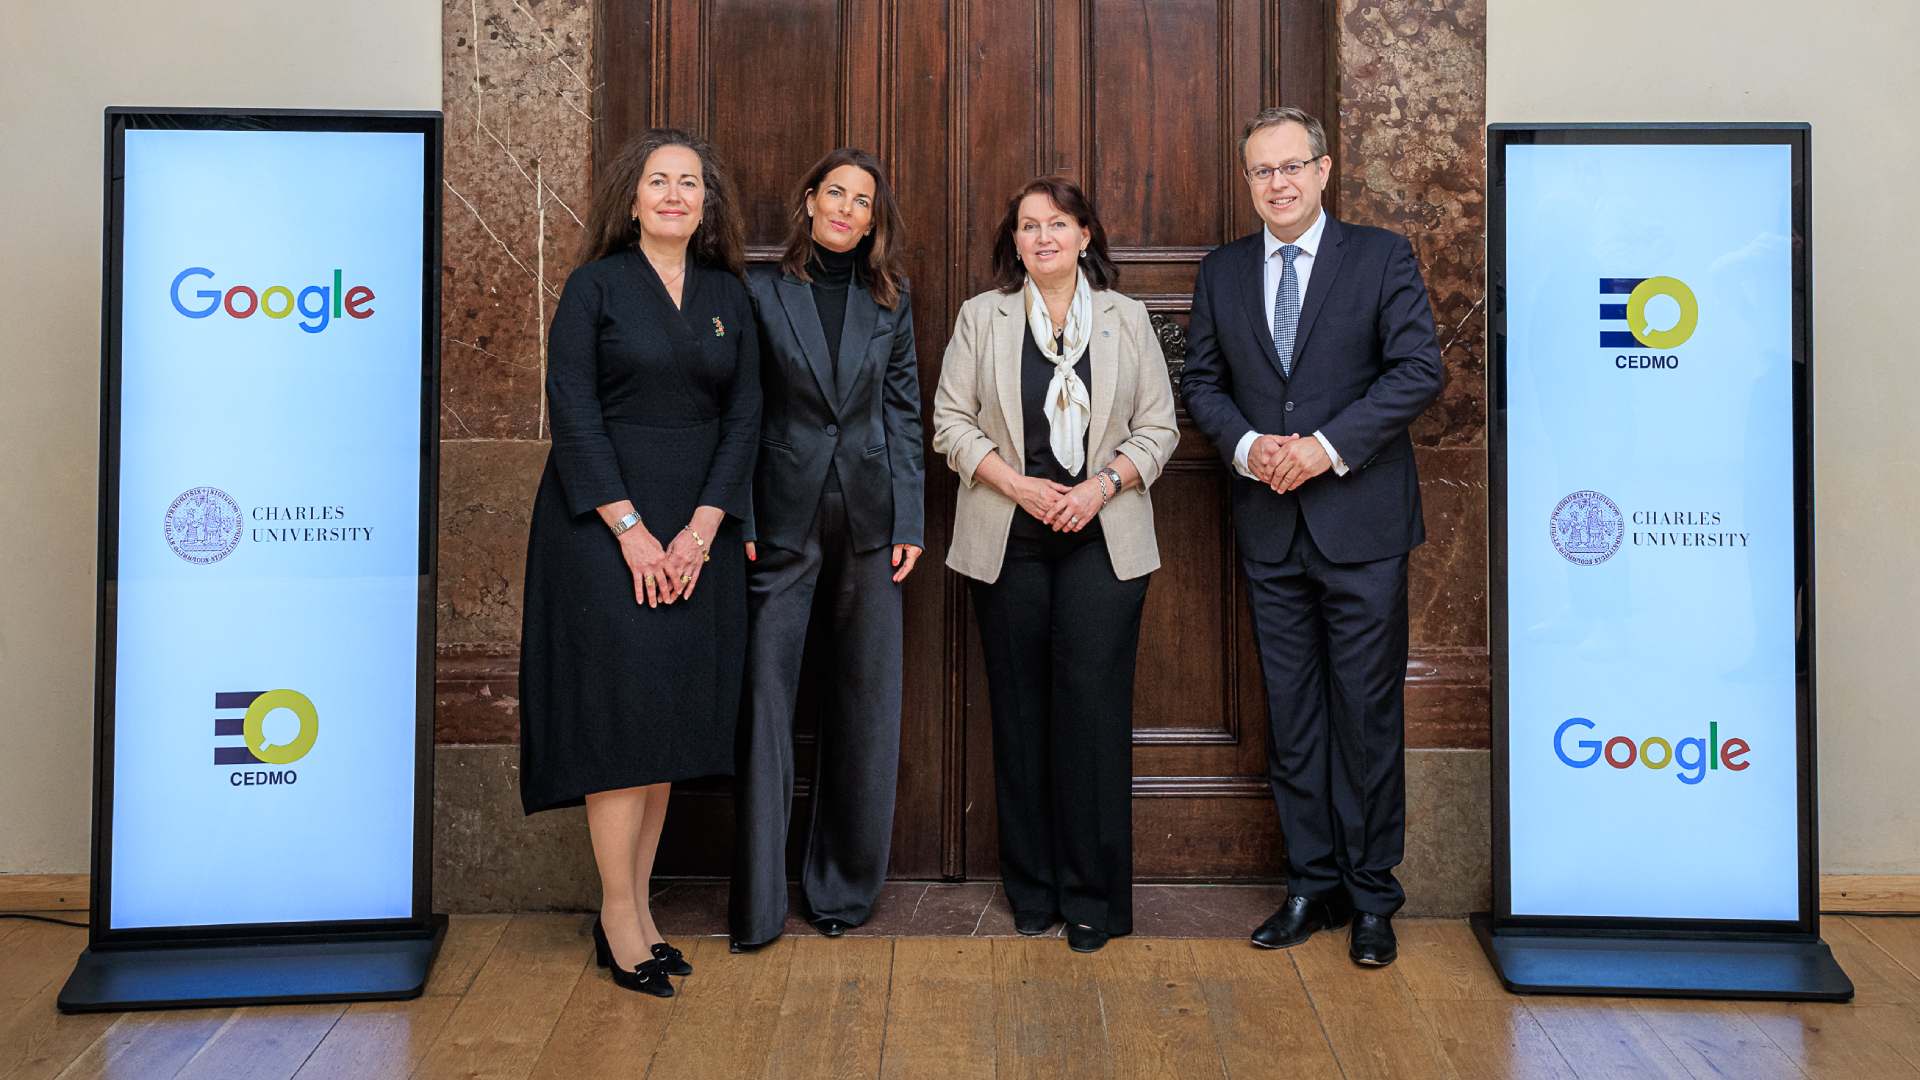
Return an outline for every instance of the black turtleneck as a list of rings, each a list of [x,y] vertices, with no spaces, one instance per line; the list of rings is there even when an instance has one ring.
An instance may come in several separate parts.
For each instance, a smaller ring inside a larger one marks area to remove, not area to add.
[[[815,242],[807,269],[812,281],[812,291],[831,359],[837,365],[845,317],[848,289],[853,282],[859,248],[843,253],[833,251]]]

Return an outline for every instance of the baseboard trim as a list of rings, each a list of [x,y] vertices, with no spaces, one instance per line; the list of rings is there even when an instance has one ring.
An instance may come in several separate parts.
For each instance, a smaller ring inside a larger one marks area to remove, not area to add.
[[[29,874],[0,874],[0,911],[22,912],[45,911],[85,911],[90,907],[90,874],[43,875]]]
[[[1822,875],[1820,879],[1820,904],[1823,914],[1920,914],[1920,875],[1846,875]],[[0,874],[0,911],[86,911],[89,905],[89,874],[48,875]]]
[[[1821,875],[1820,884],[1820,905],[1823,913],[1844,914],[1920,914],[1920,875],[1835,875]]]

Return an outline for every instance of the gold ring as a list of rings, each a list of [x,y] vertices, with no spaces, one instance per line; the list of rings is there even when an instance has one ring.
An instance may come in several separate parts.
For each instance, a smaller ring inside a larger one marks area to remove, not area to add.
[[[691,581],[692,579],[690,574],[683,574],[680,580],[683,584]]]
[[[652,574],[647,574],[643,576],[643,580],[645,583],[650,585],[654,583],[655,579]]]

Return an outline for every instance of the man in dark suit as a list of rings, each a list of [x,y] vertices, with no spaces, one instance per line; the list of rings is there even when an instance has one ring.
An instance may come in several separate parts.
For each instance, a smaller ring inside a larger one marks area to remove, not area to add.
[[[1409,424],[1438,396],[1444,376],[1428,297],[1407,239],[1386,230],[1345,224],[1324,213],[1320,200],[1333,168],[1321,123],[1301,110],[1273,107],[1249,120],[1241,140],[1242,166],[1264,229],[1213,251],[1201,264],[1194,294],[1182,390],[1190,415],[1234,469],[1233,509],[1269,706],[1269,776],[1287,849],[1289,899],[1252,934],[1255,945],[1280,949],[1353,919],[1349,953],[1358,964],[1388,965],[1397,953],[1390,919],[1405,900],[1393,871],[1402,858],[1405,814],[1403,689],[1408,647],[1407,553],[1425,538]]]

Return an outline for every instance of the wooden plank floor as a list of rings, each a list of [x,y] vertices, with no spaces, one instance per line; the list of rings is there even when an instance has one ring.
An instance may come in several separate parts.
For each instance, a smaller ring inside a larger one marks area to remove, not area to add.
[[[296,1078],[820,1078],[1208,1077],[1611,1078],[1920,1078],[1920,919],[1827,917],[1822,932],[1859,987],[1855,1003],[1837,1006],[1508,996],[1499,986],[1463,920],[1400,920],[1400,962],[1385,970],[1359,970],[1345,959],[1343,934],[1323,934],[1289,953],[1263,953],[1236,939],[1129,938],[1082,957],[1054,938],[788,936],[755,954],[730,955],[721,937],[683,941],[697,970],[667,1002],[620,991],[592,964],[586,917],[550,915],[456,917],[426,996],[411,1002],[60,1016],[52,1004],[85,938],[81,929],[0,921],[0,1080],[193,1077]]]

